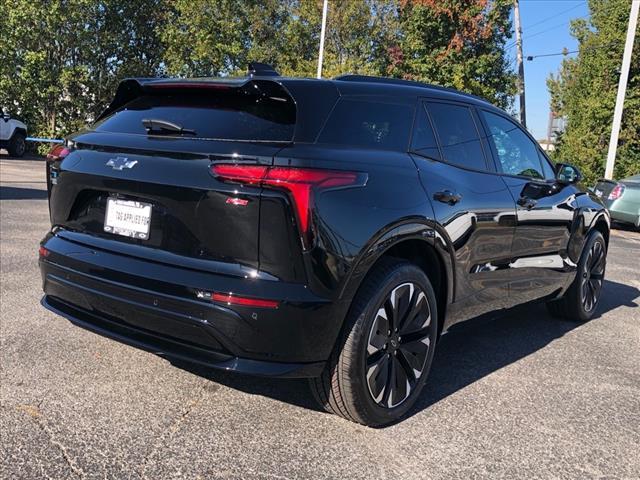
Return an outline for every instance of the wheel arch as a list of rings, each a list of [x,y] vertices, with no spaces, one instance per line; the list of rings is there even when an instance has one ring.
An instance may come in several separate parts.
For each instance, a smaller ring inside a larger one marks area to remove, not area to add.
[[[364,252],[351,270],[340,293],[340,298],[346,300],[351,304],[361,284],[376,265],[384,258],[396,258],[403,259],[415,264],[425,272],[435,290],[438,310],[438,335],[442,330],[448,306],[453,301],[455,285],[453,254],[446,241],[444,236],[438,232],[437,226],[432,222],[425,220],[419,221],[411,220],[384,229],[364,248]]]

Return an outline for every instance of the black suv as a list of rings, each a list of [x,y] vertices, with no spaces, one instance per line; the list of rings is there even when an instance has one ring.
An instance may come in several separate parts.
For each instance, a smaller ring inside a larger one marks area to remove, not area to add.
[[[72,136],[49,154],[47,175],[52,228],[40,245],[40,264],[45,294],[42,305],[82,327],[170,358],[248,374],[310,378],[312,389],[325,409],[365,425],[382,425],[398,419],[411,408],[426,381],[438,339],[452,324],[495,310],[538,299],[548,302],[550,314],[585,321],[594,315],[603,283],[610,220],[601,202],[579,184],[580,174],[572,165],[552,165],[531,136],[501,110],[478,98],[448,89],[406,81],[350,75],[330,80],[283,78],[267,66],[254,63],[247,77],[218,79],[131,79],[121,82],[114,99],[93,127]]]

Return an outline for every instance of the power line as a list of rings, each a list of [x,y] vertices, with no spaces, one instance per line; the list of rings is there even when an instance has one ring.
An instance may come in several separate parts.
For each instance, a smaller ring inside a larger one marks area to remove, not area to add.
[[[568,51],[566,50],[561,52],[555,53],[543,54],[531,55],[527,55],[526,58],[529,62],[535,58],[542,57],[546,57],[571,54],[581,52],[579,51],[586,52],[592,50],[594,50],[606,48],[610,48],[619,42],[610,42],[602,45],[584,46],[579,50]]]
[[[524,35],[522,38],[523,40],[528,39],[535,37],[552,30],[566,25],[570,23],[571,21],[579,19],[585,19],[589,16],[585,16],[583,17],[576,17],[578,18],[568,20],[560,24],[558,24],[538,32],[532,33],[534,34]],[[504,48],[509,49],[515,47],[517,42],[513,42]]]
[[[566,55],[576,53],[578,53],[578,49],[573,51],[569,51],[557,53],[548,54],[534,55],[530,56],[526,56],[527,61],[531,61],[535,58],[544,57],[556,56],[561,55]]]
[[[528,29],[530,29],[549,20],[553,19],[565,13],[575,9],[585,4],[586,3],[585,1],[581,1],[581,2],[565,10],[558,12],[557,13],[526,27]]]

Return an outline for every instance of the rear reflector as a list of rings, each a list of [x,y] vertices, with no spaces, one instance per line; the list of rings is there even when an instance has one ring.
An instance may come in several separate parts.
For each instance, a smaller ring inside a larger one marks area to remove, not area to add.
[[[357,172],[290,167],[231,164],[213,164],[210,168],[213,175],[221,180],[282,189],[289,193],[295,209],[298,223],[305,247],[309,247],[311,240],[311,227],[310,223],[314,192],[348,187],[365,186],[368,174]]]
[[[621,197],[624,192],[625,188],[624,185],[618,184],[612,189],[608,197],[608,200],[616,200]]]
[[[211,298],[214,302],[224,303],[228,305],[236,305],[253,307],[264,308],[277,308],[280,302],[271,300],[237,296],[230,294],[216,293],[212,293]]]

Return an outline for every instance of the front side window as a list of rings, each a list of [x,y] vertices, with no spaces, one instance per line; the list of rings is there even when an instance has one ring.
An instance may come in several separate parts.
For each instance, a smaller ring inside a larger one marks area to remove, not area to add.
[[[429,102],[428,108],[441,144],[444,160],[449,163],[476,170],[486,170],[486,162],[477,129],[471,111],[468,107],[453,104],[435,103]]]
[[[541,179],[545,178],[540,161],[537,147],[523,131],[513,122],[501,116],[483,110],[482,113],[489,129],[490,138],[494,145],[496,150],[499,162],[499,166],[503,173],[511,175],[528,177]]]
[[[407,151],[410,130],[413,117],[413,107],[405,104],[388,103],[380,101],[353,99],[344,96],[338,102],[328,119],[318,139],[318,143],[345,145],[367,148],[377,148]]]

